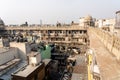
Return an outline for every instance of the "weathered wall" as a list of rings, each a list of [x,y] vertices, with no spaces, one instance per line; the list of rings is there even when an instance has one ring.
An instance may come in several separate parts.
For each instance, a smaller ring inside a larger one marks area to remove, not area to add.
[[[18,48],[18,53],[20,57],[22,60],[26,60],[27,58],[27,54],[30,53],[30,49],[31,51],[30,46],[28,43],[23,43],[11,42],[10,45],[10,47],[14,47]]]
[[[95,28],[89,28],[92,32],[96,34],[96,36],[102,41],[100,42],[104,42],[103,43],[108,50],[115,55],[117,60],[119,61],[120,59],[120,37],[119,37],[116,35],[107,31],[101,30],[103,29]]]
[[[17,48],[11,48],[5,51],[0,53],[0,65],[1,65],[5,63],[14,59],[14,58],[18,58],[18,52]]]

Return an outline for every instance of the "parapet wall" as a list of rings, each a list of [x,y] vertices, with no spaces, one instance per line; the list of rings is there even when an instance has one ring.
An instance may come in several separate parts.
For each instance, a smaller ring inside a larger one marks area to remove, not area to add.
[[[114,55],[115,55],[116,58],[119,62],[120,58],[120,37],[119,37],[116,35],[107,31],[101,30],[103,29],[95,28],[90,28],[91,31],[96,34],[96,36],[102,41],[100,42],[104,42],[103,43],[108,50]]]
[[[26,60],[27,58],[27,53],[30,53],[31,49],[30,50],[30,45],[27,43],[23,43],[11,42],[10,45],[10,47],[13,47],[18,48],[18,52],[19,56],[22,60]]]
[[[9,48],[11,49],[6,49],[6,50],[0,53],[0,65],[4,64],[16,58],[18,58],[18,52],[17,48]]]

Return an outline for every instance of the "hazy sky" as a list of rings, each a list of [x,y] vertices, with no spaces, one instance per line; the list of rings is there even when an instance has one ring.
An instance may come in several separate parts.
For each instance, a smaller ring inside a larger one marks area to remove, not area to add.
[[[4,20],[5,24],[21,24],[25,22],[26,21],[31,24],[33,23],[37,24],[41,23],[40,22],[41,19],[43,23],[56,23],[58,21],[64,23],[69,23],[73,20],[78,21],[79,19],[79,17],[83,17],[89,14],[90,15],[94,17],[99,19],[100,18],[114,18],[115,16],[115,12],[119,10],[120,10],[120,0],[0,0],[0,17]]]

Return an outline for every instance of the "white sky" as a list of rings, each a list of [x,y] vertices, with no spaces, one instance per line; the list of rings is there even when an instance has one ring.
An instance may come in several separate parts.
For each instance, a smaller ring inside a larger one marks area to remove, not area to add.
[[[41,19],[43,23],[49,23],[54,24],[58,21],[64,23],[69,23],[73,20],[78,21],[79,17],[83,17],[89,14],[95,18],[114,18],[115,16],[115,12],[119,10],[120,10],[120,0],[0,0],[0,16],[6,24],[21,24],[25,22],[26,21],[31,24],[39,24]]]

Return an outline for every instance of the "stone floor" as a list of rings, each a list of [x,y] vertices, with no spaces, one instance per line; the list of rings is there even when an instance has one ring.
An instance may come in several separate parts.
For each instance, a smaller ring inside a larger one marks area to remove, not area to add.
[[[115,56],[111,55],[113,54],[111,53],[106,49],[104,45],[99,39],[94,32],[93,32],[89,30],[90,44],[90,48],[93,48],[94,49],[96,54],[95,53],[97,61],[99,68],[100,66],[100,71],[102,80],[120,80],[120,63],[118,63],[118,60],[117,62]]]

